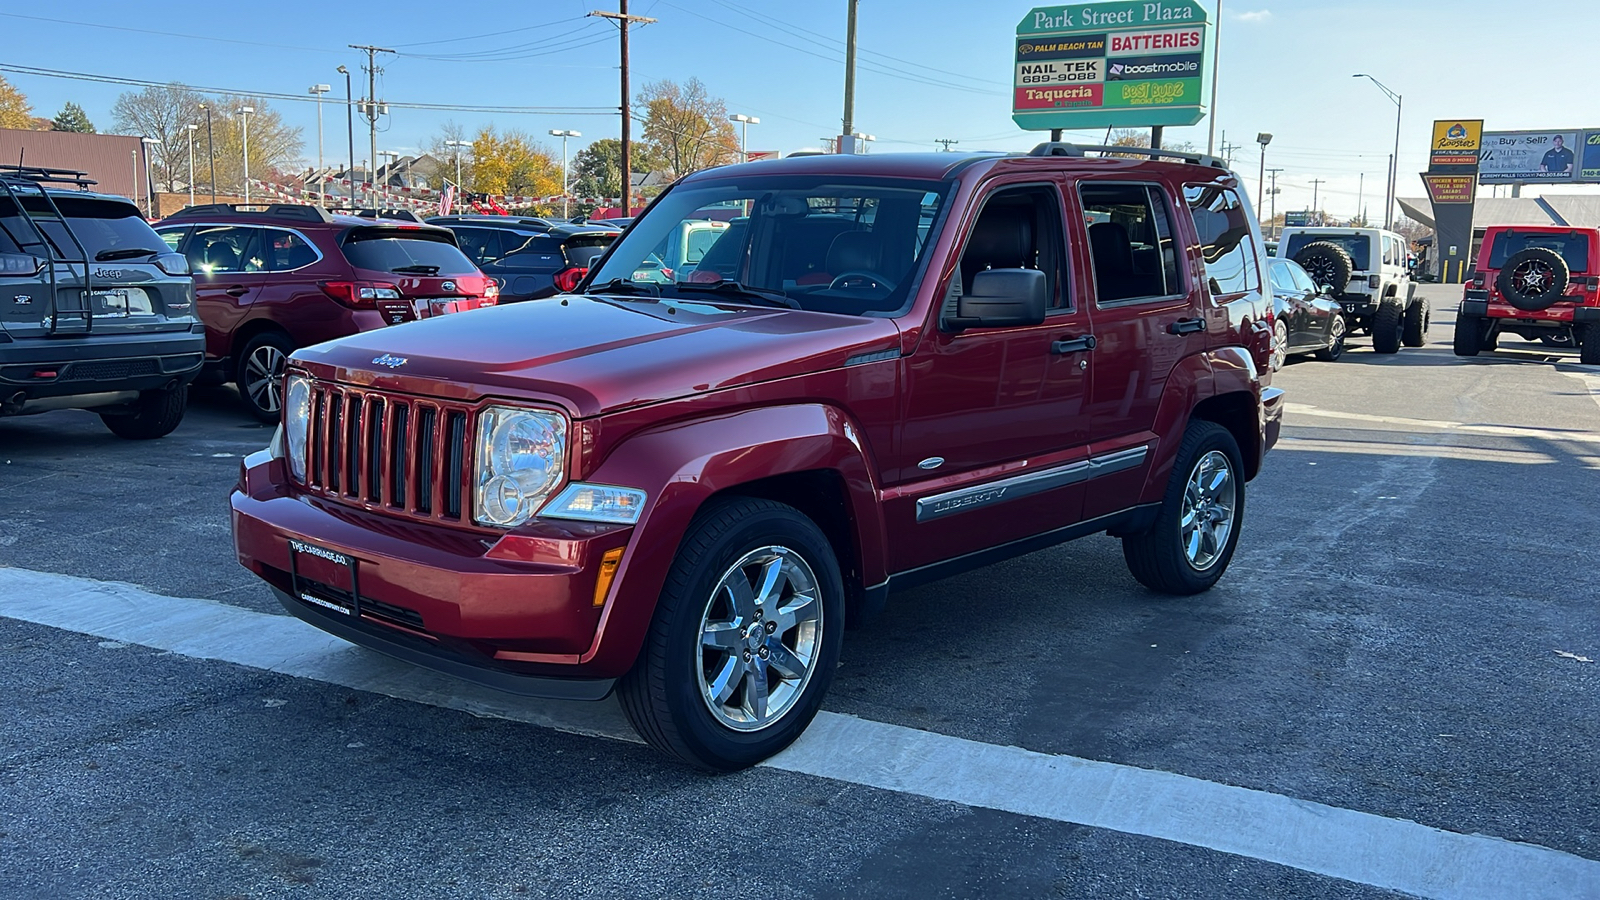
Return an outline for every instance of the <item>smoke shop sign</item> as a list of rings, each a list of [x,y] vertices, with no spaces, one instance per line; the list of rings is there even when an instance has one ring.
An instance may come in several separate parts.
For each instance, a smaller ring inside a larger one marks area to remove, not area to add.
[[[1207,15],[1195,0],[1084,3],[1033,9],[1017,26],[1013,118],[1022,128],[1034,130],[1115,126],[1190,125],[1204,116],[1201,87],[1205,68]]]

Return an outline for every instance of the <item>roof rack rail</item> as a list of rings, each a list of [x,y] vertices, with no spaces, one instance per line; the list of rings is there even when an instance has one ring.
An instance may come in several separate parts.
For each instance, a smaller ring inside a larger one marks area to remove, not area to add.
[[[404,221],[421,222],[422,218],[412,211],[407,209],[386,207],[381,208],[344,206],[329,207],[330,212],[362,218],[387,219]]]
[[[1153,159],[1168,158],[1180,160],[1229,171],[1228,165],[1224,160],[1210,155],[1144,147],[1126,146],[1082,145],[1065,142],[1043,142],[1028,152],[1028,156],[1084,157],[1087,150],[1102,154],[1117,154],[1145,156]]]
[[[188,206],[170,215],[169,219],[186,218],[215,215],[259,215],[263,217],[325,223],[332,222],[331,217],[319,207],[310,205],[277,203],[267,204],[217,203]]]
[[[53,183],[71,184],[85,190],[97,184],[96,180],[89,178],[87,172],[77,170],[53,168],[15,164],[0,164],[0,177],[24,180],[38,184]]]

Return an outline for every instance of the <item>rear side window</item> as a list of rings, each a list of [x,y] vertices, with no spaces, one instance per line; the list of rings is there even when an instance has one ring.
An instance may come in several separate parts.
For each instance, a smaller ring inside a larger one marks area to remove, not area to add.
[[[289,271],[305,267],[318,261],[318,253],[308,242],[295,233],[270,229],[262,231],[262,238],[268,271]]]
[[[468,275],[477,273],[476,267],[454,243],[396,229],[374,228],[355,228],[348,233],[342,248],[346,257],[354,267],[373,271],[409,274],[442,275]]]
[[[1261,279],[1255,247],[1250,232],[1250,222],[1242,202],[1234,190],[1208,185],[1194,185],[1185,188],[1185,197],[1195,224],[1211,293],[1215,295],[1238,294],[1261,289]],[[1291,238],[1290,252],[1285,256],[1292,256],[1294,250]]]
[[[1503,268],[1507,259],[1524,249],[1535,247],[1549,249],[1560,255],[1573,273],[1587,272],[1589,268],[1589,242],[1586,235],[1507,231],[1499,233],[1494,239],[1489,262],[1490,268],[1497,269]]]
[[[1094,268],[1098,303],[1165,297],[1183,293],[1168,207],[1159,186],[1147,184],[1106,184],[1084,183],[1080,190]]]
[[[1269,264],[1269,272],[1272,285],[1278,290],[1285,292],[1293,292],[1297,289],[1288,265]]]

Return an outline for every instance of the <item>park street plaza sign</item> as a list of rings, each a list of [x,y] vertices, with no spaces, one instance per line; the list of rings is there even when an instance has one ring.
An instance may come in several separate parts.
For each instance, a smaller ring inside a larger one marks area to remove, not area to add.
[[[1017,27],[1013,119],[1023,129],[1036,130],[1195,124],[1203,117],[1202,86],[1206,54],[1206,10],[1193,0],[1128,0],[1041,7],[1030,11]]]

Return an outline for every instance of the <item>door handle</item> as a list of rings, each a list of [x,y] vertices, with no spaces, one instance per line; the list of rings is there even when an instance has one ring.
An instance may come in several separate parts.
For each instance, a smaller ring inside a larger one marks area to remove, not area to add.
[[[1174,321],[1168,325],[1168,332],[1175,335],[1203,332],[1207,329],[1204,318],[1188,318]]]
[[[1053,354],[1066,354],[1091,351],[1097,346],[1096,338],[1092,335],[1085,335],[1080,337],[1058,340],[1052,343],[1051,349]]]
[[[239,285],[235,285],[225,290],[225,293],[234,297],[241,297],[249,292],[249,288]]]

